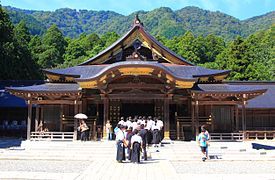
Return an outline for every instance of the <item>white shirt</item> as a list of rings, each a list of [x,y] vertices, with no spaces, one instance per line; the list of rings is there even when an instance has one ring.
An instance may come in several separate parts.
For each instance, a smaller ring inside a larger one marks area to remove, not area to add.
[[[159,120],[157,120],[157,124],[161,129],[163,126],[163,121]]]
[[[152,130],[152,126],[154,122],[155,121],[150,120],[148,121],[147,122],[145,129]]]
[[[138,142],[138,143],[142,143],[142,139],[141,136],[134,134],[136,135],[133,135],[131,139],[131,143]]]
[[[137,122],[133,122],[132,124],[133,130],[137,128]]]
[[[129,127],[133,126],[132,125],[132,122],[129,120],[126,121],[126,126]]]
[[[116,135],[116,141],[121,140],[122,141],[125,137],[123,131],[122,131],[119,129]]]
[[[154,123],[152,126],[152,130],[156,130],[154,129],[160,130],[160,126],[158,126],[158,125]]]

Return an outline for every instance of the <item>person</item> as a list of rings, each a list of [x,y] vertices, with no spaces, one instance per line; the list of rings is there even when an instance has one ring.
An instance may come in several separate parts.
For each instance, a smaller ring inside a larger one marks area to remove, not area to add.
[[[154,147],[158,147],[158,145],[160,142],[160,128],[157,124],[157,119],[154,124],[152,126],[153,134],[153,138],[152,142],[154,145]]]
[[[134,134],[131,139],[131,162],[136,163],[140,163],[140,153],[141,149],[143,142],[142,144],[142,140],[141,136],[138,135],[138,131],[136,128],[134,131]]]
[[[127,154],[128,160],[131,160],[131,139],[133,135],[134,135],[132,130],[134,129],[130,126],[129,128],[128,126],[126,138],[127,144]]]
[[[146,149],[147,139],[147,135],[148,135],[147,131],[144,127],[144,123],[143,125],[142,123],[140,127],[141,129],[139,133],[142,139],[143,144],[142,142],[143,159],[146,161],[147,159],[147,153]]]
[[[208,142],[206,149],[206,158],[209,158],[208,153],[208,151],[209,147],[208,149],[209,145],[210,135],[208,131],[207,130],[205,125],[204,125],[202,126],[201,127],[201,131],[203,131],[204,129],[205,133],[204,134],[206,135]]]
[[[97,129],[97,141],[101,141],[102,135],[102,131],[100,126],[98,126]]]
[[[160,143],[162,139],[163,141],[164,136],[163,125],[164,127],[163,121],[159,118],[161,117],[157,118],[157,126],[161,129],[159,130],[160,136]]]
[[[123,160],[125,160],[125,146],[126,142],[124,134],[124,132],[123,132],[125,128],[123,125],[119,124],[118,125],[119,130],[117,131],[116,138],[117,153],[116,158],[117,162],[122,163]]]
[[[111,125],[109,120],[107,120],[106,126],[107,140],[112,140],[112,132],[113,134],[112,129],[112,125]]]
[[[199,147],[200,146],[202,154],[203,154],[202,160],[205,161],[207,158],[206,154],[206,150],[208,142],[207,135],[205,133],[205,129],[202,129],[201,133],[198,135],[198,140],[197,138],[198,142]]]
[[[79,129],[81,133],[80,137],[81,141],[87,141],[88,139],[88,132],[89,128],[83,119],[80,120],[80,125],[78,129]]]

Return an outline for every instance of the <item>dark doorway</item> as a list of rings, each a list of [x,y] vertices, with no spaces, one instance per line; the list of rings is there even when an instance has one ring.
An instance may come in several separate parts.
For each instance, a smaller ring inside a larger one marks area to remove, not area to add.
[[[136,115],[141,116],[154,116],[154,104],[143,104],[129,103],[126,103],[122,104],[121,112],[121,116],[128,117],[128,116],[132,116],[132,117]]]

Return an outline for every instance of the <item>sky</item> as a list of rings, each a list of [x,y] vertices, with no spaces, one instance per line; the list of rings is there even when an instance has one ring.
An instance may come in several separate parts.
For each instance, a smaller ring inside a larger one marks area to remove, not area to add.
[[[187,6],[196,6],[206,10],[215,11],[220,11],[235,17],[241,20],[249,18],[255,16],[261,15],[271,11],[275,11],[275,0],[0,0],[1,4],[4,6],[11,6],[23,9],[36,10],[53,11],[60,8],[82,9],[93,10],[107,10],[114,11],[121,14],[128,15],[136,11],[141,10],[149,11],[161,7],[169,7],[173,10],[178,10],[183,8]]]

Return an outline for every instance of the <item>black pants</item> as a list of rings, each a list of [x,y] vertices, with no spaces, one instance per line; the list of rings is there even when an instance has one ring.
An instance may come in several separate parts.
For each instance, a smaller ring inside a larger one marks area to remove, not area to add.
[[[147,156],[146,143],[145,146],[144,144],[142,148],[143,152],[143,156],[144,160],[147,160]]]

